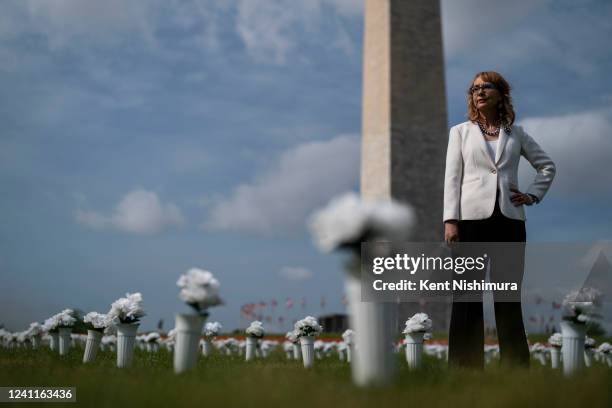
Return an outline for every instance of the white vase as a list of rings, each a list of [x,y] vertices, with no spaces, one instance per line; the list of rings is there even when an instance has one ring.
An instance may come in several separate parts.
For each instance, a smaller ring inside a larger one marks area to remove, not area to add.
[[[346,361],[346,349],[338,349],[338,353],[339,361]]]
[[[590,368],[592,365],[593,355],[594,353],[592,348],[586,348],[584,351],[584,359],[585,367]]]
[[[245,352],[246,357],[246,361],[250,361],[254,359],[256,354],[257,346],[258,339],[254,337],[248,336],[246,338],[246,354]]]
[[[88,330],[88,333],[85,348],[83,359],[83,363],[88,363],[94,361],[98,351],[100,344],[102,336],[102,332],[95,330]]]
[[[140,323],[134,323],[128,324],[124,323],[116,324],[117,334],[117,368],[127,368],[131,366],[133,360],[136,334]]]
[[[41,340],[41,336],[40,334],[31,337],[31,341],[32,349],[38,349],[40,346]]]
[[[606,356],[605,356],[608,367],[612,367],[612,355],[611,353],[607,353]]]
[[[57,351],[59,348],[59,336],[58,332],[50,332],[49,335],[49,347],[51,351]]]
[[[584,345],[586,330],[586,325],[563,320],[560,324],[563,341],[562,351],[563,355],[563,370],[565,375],[568,376],[580,371],[584,366]]]
[[[354,346],[351,342],[351,344],[347,344],[346,353],[346,361],[349,363],[351,363],[352,359],[352,355],[354,354],[353,349],[354,351]]]
[[[72,328],[59,328],[59,353],[60,355],[64,355],[68,354],[69,351],[71,346],[71,336]]]
[[[303,364],[305,368],[312,368],[314,361],[314,336],[306,336],[300,337],[301,355],[302,353]]]
[[[405,334],[405,342],[406,350],[405,348],[406,359],[409,369],[416,369],[420,368],[422,364],[423,342],[424,332],[414,332],[416,333]]]
[[[349,275],[345,281],[345,285],[348,303],[350,326],[355,331],[355,347],[351,366],[353,380],[358,386],[383,385],[390,383],[395,373],[395,364],[392,347],[394,341],[395,319],[397,305],[393,303],[361,302],[361,284],[359,279]]]
[[[550,349],[551,363],[551,368],[554,369],[558,369],[560,365],[560,347],[554,346]]]
[[[190,315],[180,314],[175,316],[175,328],[176,332],[174,358],[174,371],[178,374],[193,368],[197,364],[198,348],[201,334],[204,321],[204,317],[197,315]]]
[[[293,343],[293,358],[296,360],[302,360],[301,347],[298,343]]]
[[[212,353],[212,344],[210,340],[210,339],[207,338],[203,340],[202,345],[202,355],[206,357],[210,356]]]

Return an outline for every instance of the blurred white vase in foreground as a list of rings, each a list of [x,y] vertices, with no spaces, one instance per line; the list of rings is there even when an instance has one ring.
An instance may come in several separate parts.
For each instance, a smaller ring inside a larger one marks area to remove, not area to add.
[[[179,374],[191,369],[197,364],[198,348],[201,334],[204,322],[204,317],[197,315],[178,314],[175,318],[175,334],[174,355],[173,360],[175,373]]]

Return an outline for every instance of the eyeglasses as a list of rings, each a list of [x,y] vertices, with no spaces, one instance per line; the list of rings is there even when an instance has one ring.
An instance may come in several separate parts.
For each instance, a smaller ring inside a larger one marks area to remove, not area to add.
[[[490,90],[497,89],[496,85],[492,83],[488,82],[478,85],[474,85],[469,88],[469,94],[473,94],[482,90]]]

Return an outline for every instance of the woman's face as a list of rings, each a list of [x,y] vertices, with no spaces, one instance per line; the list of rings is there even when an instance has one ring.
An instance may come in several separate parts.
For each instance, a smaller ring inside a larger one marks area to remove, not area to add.
[[[474,105],[479,111],[485,110],[496,109],[501,99],[500,92],[496,89],[494,84],[485,81],[479,76],[472,85],[472,97]]]

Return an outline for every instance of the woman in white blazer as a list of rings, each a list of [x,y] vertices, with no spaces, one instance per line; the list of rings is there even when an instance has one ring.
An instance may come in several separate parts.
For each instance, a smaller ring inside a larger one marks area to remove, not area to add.
[[[498,72],[479,72],[474,78],[467,94],[469,120],[450,129],[445,172],[443,221],[445,242],[526,242],[524,206],[541,202],[552,183],[555,173],[555,166],[553,162],[537,143],[519,126],[514,125],[515,115],[510,94],[510,85]],[[461,302],[453,300],[449,338],[449,364],[453,366],[484,367],[484,326],[482,301]],[[521,301],[505,302],[494,297],[496,324],[502,363],[529,366],[529,351],[522,318]],[[494,277],[494,271],[501,269],[510,269],[514,280],[521,285],[524,265],[524,244],[509,257],[505,256],[502,268],[496,268],[492,258],[489,273]],[[521,155],[538,171],[532,184],[523,193],[518,186],[518,168]]]

